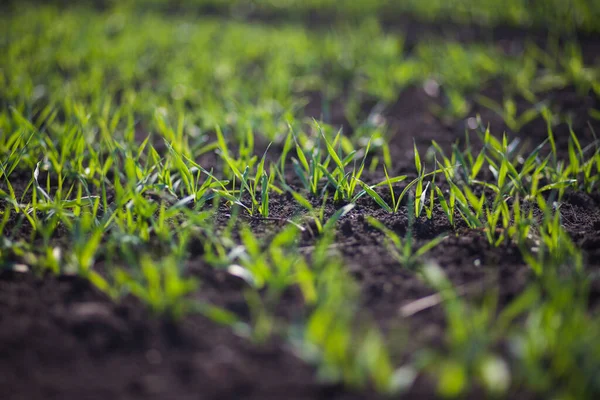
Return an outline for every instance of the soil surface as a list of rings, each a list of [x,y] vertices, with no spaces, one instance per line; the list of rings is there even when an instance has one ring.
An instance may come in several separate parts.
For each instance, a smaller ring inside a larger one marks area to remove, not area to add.
[[[318,381],[313,368],[300,359],[284,341],[275,337],[266,343],[255,343],[201,316],[189,316],[175,323],[153,316],[135,299],[127,298],[117,305],[85,280],[70,276],[34,276],[29,273],[5,271],[0,274],[0,385],[3,399],[246,399],[349,399],[376,398],[372,391],[358,392],[350,388]],[[408,219],[404,212],[389,216],[370,199],[361,198],[356,207],[338,225],[336,248],[360,288],[362,304],[386,334],[391,345],[402,342],[397,358],[410,359],[414,350],[426,346],[444,346],[444,310],[435,306],[408,316],[402,312],[403,306],[434,293],[414,272],[401,267],[386,251],[382,235],[366,223],[365,216],[374,216],[399,234],[406,233]],[[463,138],[468,119],[479,114],[484,124],[490,124],[494,133],[506,132],[534,146],[546,138],[546,123],[539,118],[521,128],[520,132],[510,132],[499,116],[477,105],[473,96],[468,116],[460,121],[442,121],[431,108],[444,102],[443,90],[436,96],[429,96],[422,87],[410,87],[380,113],[391,133],[391,149],[396,173],[414,174],[412,147],[414,137],[420,150],[426,152],[433,139],[448,151],[452,143]],[[465,295],[475,300],[489,290],[498,290],[500,308],[517,295],[533,277],[514,246],[491,247],[481,231],[461,231],[452,235],[427,255],[439,263],[455,285],[465,289]],[[600,262],[600,192],[589,194],[567,193],[561,207],[564,223],[576,244],[585,251],[589,268],[597,268]],[[223,307],[246,319],[250,317],[243,294],[245,283],[227,272],[213,269],[201,260],[201,243],[191,243],[188,273],[199,278],[203,285],[195,297]],[[589,121],[588,108],[600,109],[600,98],[567,88],[543,96],[553,109],[571,115],[573,128],[584,145],[592,140],[592,129],[600,133],[600,121]],[[415,222],[414,231],[417,244],[453,230],[438,208],[431,220],[422,218]],[[277,310],[278,316],[291,322],[306,314],[300,295],[292,289],[285,293]],[[286,196],[272,196],[272,218],[288,218],[302,210]],[[432,398],[436,387],[424,377],[420,377],[405,398]],[[352,127],[344,117],[343,99],[331,103],[329,122],[351,132]],[[278,230],[285,222],[249,220],[254,230],[267,236]],[[306,117],[322,118],[322,104],[318,94],[312,94],[305,110]],[[563,123],[555,127],[557,145],[565,159],[569,128]],[[503,98],[502,83],[493,82],[480,93],[499,101]],[[600,278],[591,284],[590,307],[597,307],[600,297]],[[532,105],[520,98],[517,103],[520,112]],[[314,244],[314,238],[307,234],[302,245],[308,247]],[[331,215],[341,204],[327,204],[327,214]],[[530,398],[526,393],[511,393],[508,398]],[[371,110],[371,103],[363,109],[365,117]],[[390,196],[382,190],[381,195],[387,200]]]

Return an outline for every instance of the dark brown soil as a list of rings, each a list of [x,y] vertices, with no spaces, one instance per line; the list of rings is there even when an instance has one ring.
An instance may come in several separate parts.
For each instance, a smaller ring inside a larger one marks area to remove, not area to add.
[[[371,391],[361,391],[317,381],[313,368],[300,359],[284,341],[275,337],[265,343],[255,343],[201,316],[189,316],[175,323],[150,315],[138,301],[128,298],[117,305],[82,279],[69,276],[35,277],[31,274],[5,271],[0,274],[0,385],[3,399],[239,399],[331,399],[376,398]],[[344,259],[347,269],[359,284],[364,308],[384,331],[392,348],[400,348],[394,356],[407,361],[423,346],[443,347],[445,322],[442,307],[432,307],[410,316],[402,316],[401,307],[434,293],[414,272],[402,267],[386,252],[382,235],[367,224],[364,216],[371,215],[402,235],[407,231],[408,219],[404,210],[396,215],[385,214],[371,199],[361,198],[355,209],[338,224],[336,249]],[[427,256],[439,263],[455,285],[468,289],[465,295],[475,300],[485,292],[497,289],[500,308],[513,298],[534,278],[515,247],[507,245],[496,248],[489,245],[481,231],[452,231],[439,208],[431,220],[422,218],[415,222],[414,232],[417,244],[447,232],[450,236]],[[433,139],[446,149],[465,136],[465,121],[443,121],[432,112],[432,105],[444,103],[443,90],[439,97],[430,97],[420,86],[403,90],[396,102],[383,111],[382,116],[392,132],[391,147],[396,173],[414,173],[412,147],[414,138],[420,150],[425,152]],[[600,258],[600,192],[590,194],[568,193],[561,208],[564,223],[576,244],[586,252],[588,268],[598,277],[591,284],[590,304],[597,307],[600,296],[600,281],[597,269]],[[225,308],[247,321],[249,313],[243,294],[245,283],[223,271],[213,269],[201,260],[201,243],[191,242],[187,271],[201,280],[203,286],[194,297]],[[554,109],[571,114],[574,128],[584,144],[591,141],[588,113],[590,107],[599,108],[600,100],[592,94],[579,94],[571,87],[542,96]],[[292,289],[285,293],[275,312],[290,323],[305,315],[301,297]],[[546,123],[539,119],[510,134],[536,144],[546,138]],[[302,210],[286,196],[273,196],[271,217],[289,218]],[[499,116],[477,105],[473,98],[468,118],[477,115],[497,133],[507,129]],[[341,100],[330,103],[329,122],[351,132]],[[434,398],[435,386],[423,375],[406,398]],[[285,222],[253,220],[248,221],[256,232],[267,236],[278,230]],[[323,105],[319,94],[311,94],[304,114],[317,118],[323,117]],[[554,129],[561,156],[566,157],[567,124],[560,124]],[[500,83],[491,83],[482,93],[500,102],[503,96]],[[310,247],[316,240],[307,234],[302,245]],[[329,203],[326,214],[330,215],[341,205]],[[520,98],[517,105],[521,111],[531,106]],[[592,126],[600,133],[600,123],[592,121]],[[524,394],[514,393],[510,398],[525,398]]]
[[[68,276],[35,278],[29,274],[3,272],[0,276],[0,366],[2,373],[0,377],[4,399],[189,399],[221,399],[225,398],[264,399],[296,398],[300,399],[359,398],[336,386],[316,383],[313,370],[294,355],[283,343],[275,341],[262,345],[254,344],[234,334],[229,328],[220,326],[202,317],[189,317],[177,324],[150,316],[138,302],[128,299],[117,306],[83,279]]]

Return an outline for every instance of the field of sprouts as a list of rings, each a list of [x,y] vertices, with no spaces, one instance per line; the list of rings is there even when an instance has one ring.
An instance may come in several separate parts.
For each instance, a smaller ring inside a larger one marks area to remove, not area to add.
[[[0,384],[3,399],[382,399],[387,398],[600,399],[600,22],[598,1],[386,0],[235,0],[9,1],[0,5]]]

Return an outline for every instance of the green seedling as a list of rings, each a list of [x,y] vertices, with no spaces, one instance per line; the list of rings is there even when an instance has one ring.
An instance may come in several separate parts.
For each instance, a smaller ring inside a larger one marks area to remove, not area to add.
[[[501,117],[508,128],[513,132],[519,132],[521,128],[532,121],[540,115],[540,106],[537,105],[525,111],[518,115],[518,112],[516,102],[510,98],[506,98],[502,104],[500,104],[489,98],[484,96],[478,96],[477,100],[479,104],[493,111]]]
[[[422,263],[422,257],[428,252],[437,246],[444,240],[446,236],[440,236],[427,242],[415,250],[413,248],[414,237],[413,239],[414,212],[411,208],[412,202],[408,206],[408,224],[404,238],[402,238],[375,218],[369,216],[367,219],[370,224],[384,234],[388,244],[388,249],[397,261],[403,266],[410,269],[417,269]]]
[[[137,277],[122,270],[116,270],[115,279],[122,291],[130,292],[145,302],[152,311],[177,319],[183,316],[190,306],[187,296],[197,288],[197,282],[190,278],[183,278],[180,268],[181,261],[174,258],[169,258],[156,262],[147,257],[143,257],[140,262],[140,276]]]

